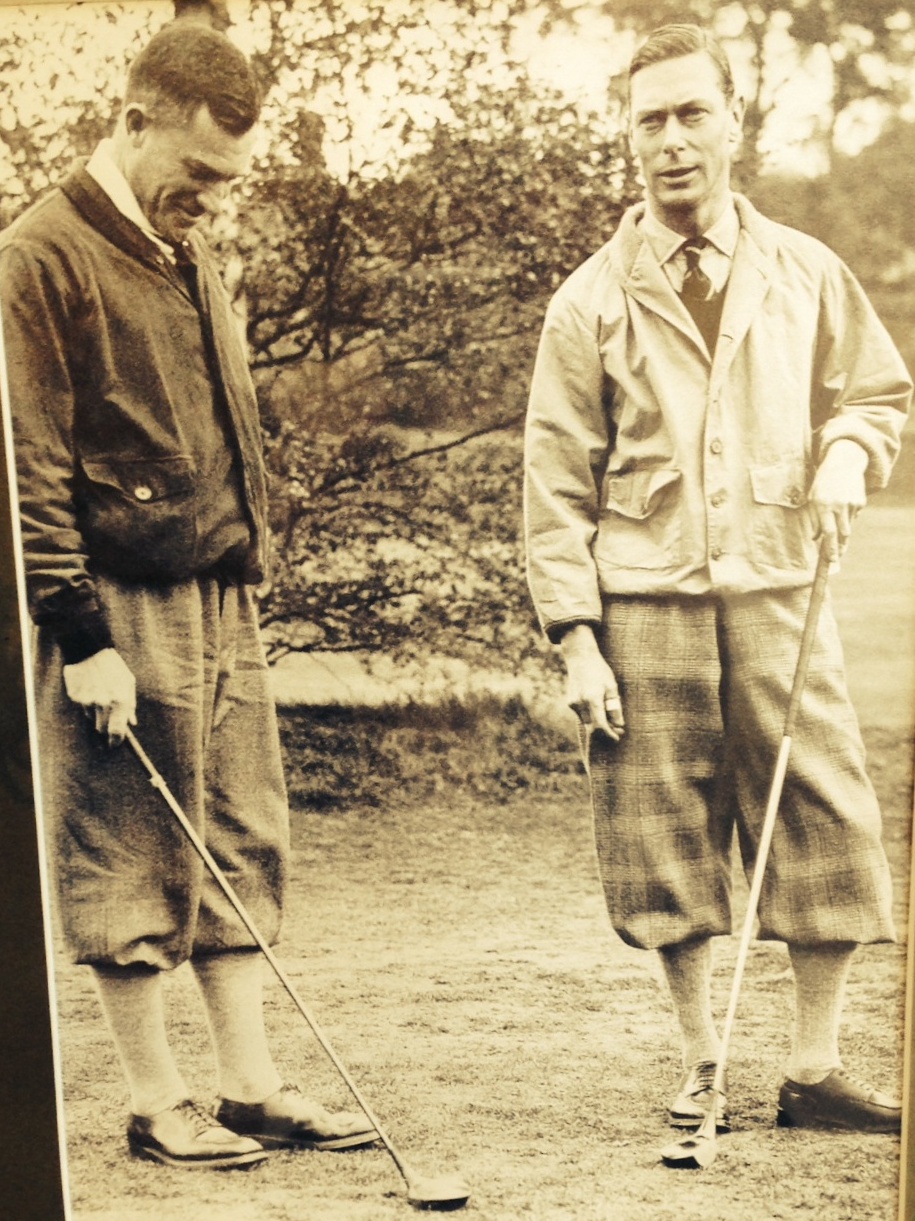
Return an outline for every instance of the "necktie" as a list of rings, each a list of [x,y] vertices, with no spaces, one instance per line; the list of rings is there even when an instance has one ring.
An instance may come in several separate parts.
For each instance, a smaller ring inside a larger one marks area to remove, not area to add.
[[[715,294],[714,286],[708,276],[700,267],[701,252],[708,243],[703,237],[686,241],[682,248],[686,258],[687,266],[680,295],[688,305],[697,302],[709,302]]]
[[[699,265],[701,250],[709,244],[703,237],[688,240],[681,248],[686,256],[687,267],[681,292],[682,301],[693,317],[704,338],[710,354],[714,354],[723,310],[724,294],[716,291],[711,280]]]

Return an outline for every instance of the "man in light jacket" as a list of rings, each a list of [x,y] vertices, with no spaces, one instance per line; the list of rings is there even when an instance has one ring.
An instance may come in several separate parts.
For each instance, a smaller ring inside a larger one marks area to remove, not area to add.
[[[266,497],[256,401],[237,324],[197,221],[219,210],[230,184],[248,169],[261,95],[249,61],[223,34],[186,20],[165,26],[134,59],[114,136],[0,236],[0,301],[9,374],[27,586],[37,632],[35,685],[43,804],[53,830],[61,923],[72,958],[91,967],[132,1099],[126,1137],[134,1155],[178,1167],[248,1167],[277,1147],[336,1149],[371,1143],[376,1135],[362,1114],[330,1113],[285,1082],[269,1049],[264,1020],[260,953],[172,819],[130,750],[116,747],[131,725],[267,938],[279,937],[289,849],[288,816],[280,747],[253,590],[264,572]],[[219,1102],[211,1111],[193,1100],[168,1042],[161,975],[189,960],[203,996],[216,1059]]]
[[[658,950],[681,1029],[684,1073],[667,1112],[674,1127],[696,1128],[709,1106],[721,1041],[710,1006],[711,937],[730,932],[730,850],[735,824],[747,867],[751,864],[780,737],[820,538],[837,559],[868,493],[886,484],[913,389],[901,359],[858,285],[839,259],[813,238],[767,220],[730,188],[730,160],[739,143],[743,110],[724,50],[697,26],[668,26],[652,33],[630,66],[630,139],[645,179],[646,201],[626,212],[615,235],[562,285],[549,306],[533,377],[527,425],[525,510],[530,584],[542,626],[565,658],[569,703],[585,724],[599,866],[612,924],[626,944]],[[821,618],[759,909],[760,937],[786,941],[797,987],[791,1055],[777,1101],[780,1123],[898,1132],[900,1102],[845,1074],[837,1041],[844,988],[856,944],[893,940],[889,870],[880,839],[880,815],[846,688],[835,622],[827,607]],[[725,1098],[718,1095],[718,1126],[729,1126]]]

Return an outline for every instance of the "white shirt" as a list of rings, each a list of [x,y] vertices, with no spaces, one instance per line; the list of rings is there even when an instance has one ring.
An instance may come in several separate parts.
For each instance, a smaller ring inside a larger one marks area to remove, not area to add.
[[[172,263],[176,261],[173,248],[158,235],[143,212],[132,189],[114,159],[114,142],[110,139],[103,139],[98,145],[86,165],[86,171],[106,194],[121,214],[141,229],[169,258]]]
[[[720,292],[726,285],[737,244],[740,225],[735,205],[731,199],[723,214],[703,235],[708,244],[701,250],[699,266],[712,282],[716,292]],[[681,293],[687,267],[685,253],[681,250],[686,239],[669,228],[654,216],[647,207],[639,227],[676,292]]]

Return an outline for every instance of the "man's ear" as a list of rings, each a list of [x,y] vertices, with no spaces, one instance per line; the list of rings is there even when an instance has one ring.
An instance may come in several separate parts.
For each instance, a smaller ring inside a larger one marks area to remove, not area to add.
[[[138,102],[132,102],[125,107],[123,119],[126,131],[133,138],[141,136],[150,123],[145,106]]]

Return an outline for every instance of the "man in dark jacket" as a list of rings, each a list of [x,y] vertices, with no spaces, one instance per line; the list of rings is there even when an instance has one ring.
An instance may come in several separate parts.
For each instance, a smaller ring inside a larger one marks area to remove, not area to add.
[[[288,851],[288,815],[276,722],[251,587],[262,578],[265,546],[265,489],[255,397],[236,320],[196,222],[220,208],[230,183],[247,169],[261,100],[250,64],[225,36],[195,23],[175,22],[159,32],[133,62],[115,135],[0,237],[0,278],[29,603],[36,626],[35,681],[43,803],[54,831],[62,926],[74,960],[91,965],[132,1098],[127,1140],[134,1153],[171,1165],[246,1166],[263,1159],[268,1146],[339,1148],[370,1143],[376,1136],[362,1114],[331,1114],[283,1082],[269,1051],[263,1022],[260,955],[128,751],[112,749],[136,723],[147,749],[266,937],[278,938]],[[189,959],[203,996],[217,1063],[220,1099],[213,1115],[192,1101],[168,1045],[160,975]]]

